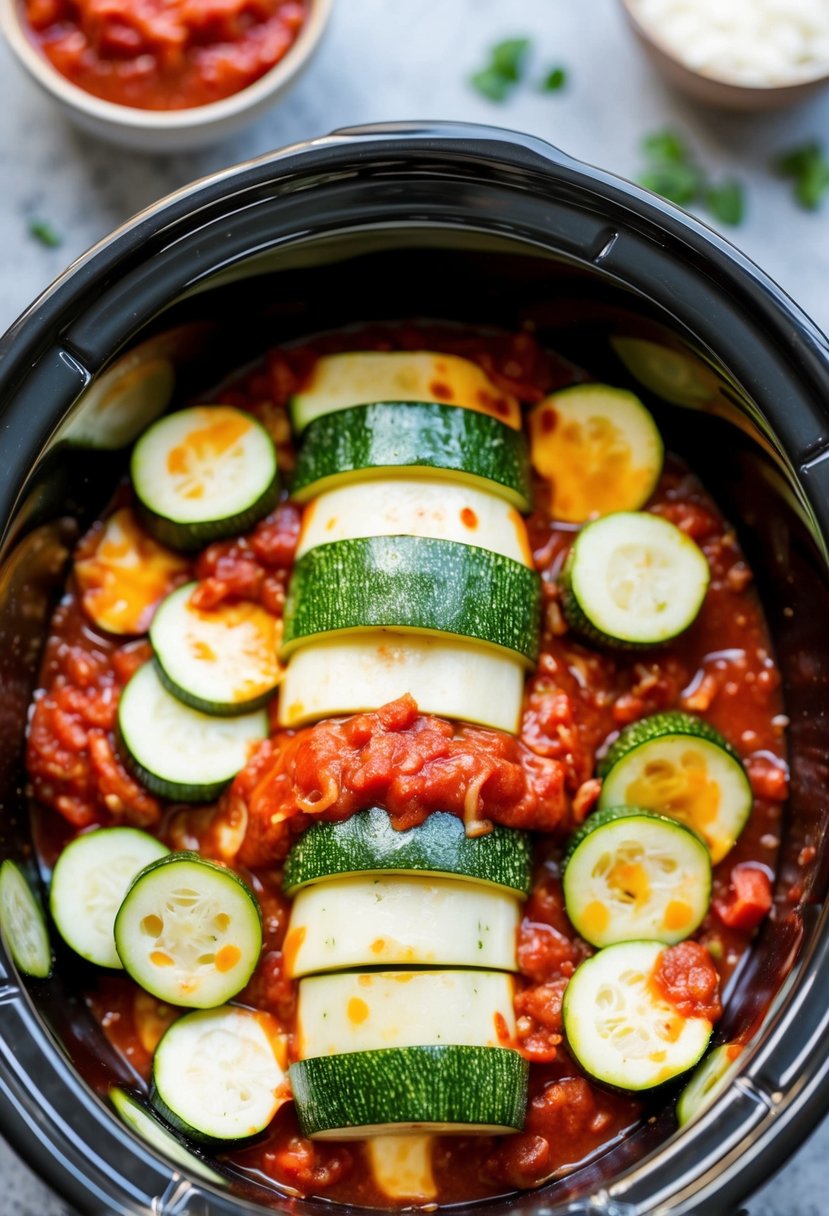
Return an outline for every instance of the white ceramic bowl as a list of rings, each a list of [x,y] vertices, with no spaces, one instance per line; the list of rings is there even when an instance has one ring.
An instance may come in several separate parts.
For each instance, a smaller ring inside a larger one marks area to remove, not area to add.
[[[329,19],[333,0],[311,0],[308,18],[295,41],[280,61],[253,84],[220,101],[187,109],[166,111],[145,110],[101,100],[75,85],[59,73],[39,50],[27,33],[19,0],[0,0],[0,28],[18,61],[31,77],[64,111],[68,118],[85,131],[111,143],[147,152],[174,152],[197,148],[223,139],[250,122],[275,102],[296,80],[316,50]]]

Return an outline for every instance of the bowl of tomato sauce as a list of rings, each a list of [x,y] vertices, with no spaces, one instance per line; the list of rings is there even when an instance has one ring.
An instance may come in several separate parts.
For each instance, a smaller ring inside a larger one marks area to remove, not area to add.
[[[48,290],[0,342],[4,443],[0,452],[0,794],[0,1132],[78,1211],[132,1216],[173,1207],[184,1216],[434,1207],[490,1216],[610,1213],[731,1216],[829,1108],[829,949],[826,796],[829,756],[827,341],[794,304],[725,240],[663,201],[529,137],[456,124],[394,124],[348,131],[238,167],[166,199],[117,232]],[[187,909],[201,881],[243,903],[242,934],[229,943],[230,912],[213,907],[214,945],[195,960],[222,994],[198,1005],[177,971],[180,947],[138,895],[158,886]],[[211,662],[221,619],[282,630],[286,672],[271,664],[251,686],[249,647],[218,666],[223,686],[189,687],[195,660]],[[421,1137],[387,1135],[414,1092],[433,1100],[430,1062],[459,1051],[469,1067],[444,1076],[455,1105]],[[679,624],[658,638],[635,570],[655,568],[659,588],[674,577],[649,548],[655,528],[691,566],[666,599],[684,605]],[[404,861],[407,916],[387,933],[375,873],[355,872],[354,856],[368,848]],[[467,885],[435,916],[435,891],[417,873],[423,830],[439,832]],[[99,931],[116,841],[124,838],[146,864],[118,908],[113,941]],[[380,627],[364,592],[379,564],[415,590]],[[397,697],[388,675],[403,654],[416,680],[437,644],[456,675]],[[649,904],[660,890],[668,939],[612,941],[618,923]],[[626,821],[667,847],[601,859]],[[208,1079],[220,1061],[223,1092],[256,1114],[227,1130]],[[196,711],[213,732],[196,775],[184,771]],[[390,1073],[371,1026],[382,1004],[382,1034],[411,1037]],[[223,487],[213,465],[241,444],[245,475]],[[590,593],[610,545],[619,596]],[[346,644],[307,617],[324,610],[358,632]],[[615,923],[591,885],[598,874],[622,892]],[[571,412],[585,399],[598,408],[587,449]],[[301,588],[333,551],[341,555],[312,598]],[[184,486],[187,518],[171,514],[169,478]],[[691,861],[699,878],[679,897],[678,858]],[[460,941],[470,889],[485,909]],[[621,532],[597,543],[625,493]],[[530,587],[540,616],[513,624]],[[478,848],[497,850],[483,887]],[[312,1102],[315,1066],[334,1077]],[[516,593],[497,599],[505,568]],[[377,430],[353,440],[371,410]]]
[[[130,0],[102,5],[92,0],[4,0],[0,7],[0,27],[22,67],[62,108],[76,125],[110,142],[149,151],[177,151],[219,141],[262,113],[295,82],[315,51],[330,16],[331,0],[175,0],[172,4],[151,0]]]

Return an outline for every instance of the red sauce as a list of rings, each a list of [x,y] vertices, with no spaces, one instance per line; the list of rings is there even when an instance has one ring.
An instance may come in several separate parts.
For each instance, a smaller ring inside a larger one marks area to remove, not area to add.
[[[90,94],[110,102],[148,110],[177,110],[209,104],[235,94],[256,81],[279,62],[294,42],[308,15],[308,0],[25,0],[24,11],[35,41],[60,74]]]
[[[112,731],[119,689],[147,652],[144,643],[122,644],[93,630],[84,617],[72,584],[53,621],[30,731],[28,761],[33,791],[42,804],[59,812],[38,842],[48,863],[77,828],[120,821],[154,826],[167,844],[231,862],[254,887],[263,909],[267,945],[242,1000],[267,1011],[290,1034],[296,989],[283,973],[288,903],[280,893],[279,861],[313,814],[338,819],[379,801],[399,828],[421,821],[432,809],[537,829],[535,881],[518,932],[517,1044],[530,1062],[530,1098],[525,1129],[515,1137],[438,1137],[432,1162],[442,1204],[467,1201],[538,1184],[585,1161],[633,1127],[643,1111],[639,1098],[608,1092],[582,1074],[563,1041],[561,1006],[569,978],[592,949],[577,937],[566,916],[559,875],[562,841],[598,798],[595,758],[624,724],[659,710],[680,708],[699,713],[723,732],[745,761],[756,799],[752,816],[733,851],[715,870],[712,906],[696,940],[665,951],[653,980],[679,1009],[718,1016],[718,990],[739,963],[766,908],[764,894],[776,860],[781,807],[788,790],[779,677],[759,602],[735,537],[694,475],[671,458],[648,508],[674,521],[702,546],[711,567],[711,585],[701,613],[688,633],[664,649],[644,654],[598,653],[570,636],[560,610],[556,578],[575,533],[537,511],[529,520],[529,538],[545,596],[542,654],[527,684],[520,738],[422,715],[408,697],[374,712],[290,732],[276,727],[217,806],[165,806],[139,788],[119,763]],[[573,371],[524,334],[481,338],[456,329],[406,327],[327,335],[313,345],[269,353],[263,365],[221,391],[223,401],[254,411],[275,437],[283,470],[294,462],[285,405],[322,354],[352,349],[435,349],[472,358],[500,389],[530,403],[574,379]],[[263,1142],[228,1156],[251,1177],[353,1204],[381,1204],[360,1144],[312,1143],[301,1137],[290,1105],[279,1111]],[[300,526],[300,510],[285,503],[245,537],[211,546],[195,562],[202,608],[231,599],[252,599],[280,617]],[[134,986],[121,978],[101,982],[87,1000],[111,1041],[145,1077],[150,1059],[136,1023]]]

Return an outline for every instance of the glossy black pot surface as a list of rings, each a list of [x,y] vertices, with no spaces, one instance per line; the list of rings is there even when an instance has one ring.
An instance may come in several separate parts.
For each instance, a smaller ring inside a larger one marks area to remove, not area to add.
[[[715,233],[661,201],[532,139],[487,128],[399,125],[345,132],[262,158],[197,184],[150,209],[80,260],[15,324],[0,345],[0,523],[4,530],[0,587],[0,798],[0,856],[16,857],[35,875],[21,762],[26,716],[46,627],[77,531],[102,508],[125,465],[123,418],[111,434],[101,422],[100,376],[135,346],[169,360],[178,377],[177,396],[208,386],[273,344],[332,326],[421,316],[512,328],[531,322],[540,338],[601,378],[631,385],[647,399],[671,445],[687,457],[734,521],[756,571],[785,683],[792,785],[774,914],[729,990],[724,1037],[752,1033],[738,1079],[704,1116],[677,1133],[671,1096],[637,1132],[596,1160],[538,1191],[476,1206],[484,1213],[733,1216],[742,1200],[799,1145],[829,1105],[829,938],[823,906],[829,877],[826,787],[829,774],[829,589],[826,566],[829,508],[829,351],[824,337],[768,279]],[[273,1209],[318,1216],[331,1205],[223,1188],[185,1176],[121,1127],[74,1064],[105,1094],[108,1083],[129,1079],[76,995],[74,964],[61,957],[51,981],[24,983],[0,946],[0,1130],[40,1174],[87,1216],[220,1216]]]

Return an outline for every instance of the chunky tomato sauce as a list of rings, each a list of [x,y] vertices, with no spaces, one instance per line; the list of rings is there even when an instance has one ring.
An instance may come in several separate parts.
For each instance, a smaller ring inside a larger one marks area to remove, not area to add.
[[[697,622],[682,637],[659,651],[611,654],[591,649],[570,635],[562,615],[556,579],[576,530],[546,517],[543,484],[528,528],[544,595],[544,628],[540,658],[527,683],[520,737],[421,715],[409,696],[373,712],[294,731],[275,727],[216,806],[168,805],[143,790],[122,765],[113,733],[118,691],[149,652],[145,641],[121,642],[96,630],[84,615],[74,578],[53,620],[30,728],[28,758],[40,852],[48,866],[71,835],[90,826],[126,822],[152,829],[173,848],[192,848],[234,866],[253,887],[264,911],[265,945],[258,968],[239,1000],[268,1011],[290,1036],[296,987],[282,972],[289,903],[280,891],[280,864],[295,837],[315,817],[341,819],[369,805],[385,805],[397,828],[416,824],[437,807],[457,814],[476,832],[495,822],[537,830],[535,879],[518,934],[517,1045],[531,1063],[529,1107],[524,1131],[511,1137],[438,1137],[432,1160],[441,1203],[452,1203],[539,1185],[593,1156],[633,1127],[644,1111],[640,1099],[611,1091],[585,1076],[566,1050],[561,1001],[577,965],[593,951],[567,921],[560,881],[562,843],[599,797],[596,761],[621,727],[655,711],[676,708],[700,713],[726,736],[745,762],[755,797],[753,815],[734,849],[715,869],[712,905],[696,939],[664,952],[651,982],[682,1012],[718,1017],[721,992],[769,910],[782,804],[788,789],[780,683],[762,610],[735,535],[695,477],[680,461],[670,457],[648,508],[674,522],[700,544],[711,566],[711,586]],[[252,410],[273,433],[284,469],[294,460],[284,406],[322,353],[348,349],[428,348],[466,355],[481,364],[498,387],[530,403],[575,378],[572,370],[525,335],[482,338],[457,330],[398,327],[329,336],[312,346],[270,353],[263,365],[222,391],[223,401]],[[355,1204],[382,1204],[360,1145],[311,1142],[301,1137],[291,1105],[281,1108],[263,1141],[227,1156],[250,1179]],[[247,598],[281,617],[300,524],[300,509],[285,502],[246,536],[211,546],[192,561],[201,607]],[[108,1038],[146,1079],[155,1044],[176,1011],[159,1005],[123,977],[105,977],[85,996]]]
[[[147,110],[176,110],[205,105],[235,94],[260,78],[282,58],[294,42],[308,15],[308,0],[25,0],[24,11],[35,41],[56,69],[74,84],[103,100]]]

